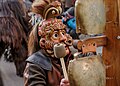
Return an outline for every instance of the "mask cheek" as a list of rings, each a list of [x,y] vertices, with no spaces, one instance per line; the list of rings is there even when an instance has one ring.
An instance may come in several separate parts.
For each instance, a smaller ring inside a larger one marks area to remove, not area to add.
[[[50,41],[46,41],[45,48],[49,50],[53,50],[53,48],[54,42]]]
[[[46,42],[45,38],[41,38],[39,42],[39,44],[41,48],[45,48],[45,40]]]

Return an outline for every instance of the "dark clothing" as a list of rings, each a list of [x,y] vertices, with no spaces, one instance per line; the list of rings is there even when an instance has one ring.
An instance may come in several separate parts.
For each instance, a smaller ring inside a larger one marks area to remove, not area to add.
[[[58,58],[50,58],[44,55],[39,51],[30,56],[27,60],[27,65],[24,73],[25,75],[24,74],[25,78],[25,85],[23,86],[59,86],[60,84],[60,82],[63,77],[62,68],[60,64],[60,62]],[[65,63],[66,61],[68,65],[68,62],[72,56],[70,55],[66,57],[65,58]],[[27,76],[29,77],[26,77]]]

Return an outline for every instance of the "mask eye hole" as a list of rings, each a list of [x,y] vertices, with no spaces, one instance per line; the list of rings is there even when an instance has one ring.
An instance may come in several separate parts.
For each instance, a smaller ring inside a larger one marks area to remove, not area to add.
[[[59,36],[58,33],[54,33],[52,36],[53,39],[58,39]]]
[[[58,34],[54,34],[54,37],[57,38],[58,36]]]

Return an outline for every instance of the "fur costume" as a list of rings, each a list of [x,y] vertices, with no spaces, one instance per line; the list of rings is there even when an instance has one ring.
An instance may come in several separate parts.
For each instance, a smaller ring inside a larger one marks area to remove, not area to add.
[[[25,9],[22,4],[23,3],[18,1],[20,0],[0,0],[0,10],[1,8],[0,13],[0,57],[3,53],[6,60],[11,61],[13,61],[15,63],[17,75],[23,76],[22,75],[22,73],[24,69],[23,67],[24,62],[27,57],[27,40],[28,32],[29,30],[27,21],[25,20],[26,12],[25,14]]]

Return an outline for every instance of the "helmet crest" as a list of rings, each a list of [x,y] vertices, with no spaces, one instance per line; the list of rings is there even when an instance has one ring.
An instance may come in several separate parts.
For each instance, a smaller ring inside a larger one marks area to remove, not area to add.
[[[61,4],[60,2],[53,0],[35,0],[32,5],[32,11],[38,14],[40,14],[43,18],[44,19],[53,18],[61,14],[62,11]]]

